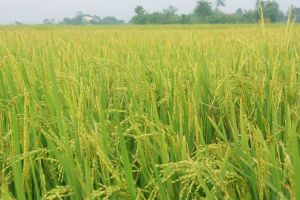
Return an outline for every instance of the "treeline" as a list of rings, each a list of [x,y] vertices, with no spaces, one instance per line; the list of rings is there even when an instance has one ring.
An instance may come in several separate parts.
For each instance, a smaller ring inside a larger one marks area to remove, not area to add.
[[[134,17],[130,21],[131,23],[136,24],[220,24],[249,23],[254,23],[258,22],[261,18],[260,14],[260,10],[263,10],[264,20],[274,23],[284,21],[288,18],[288,14],[280,10],[279,4],[275,1],[263,1],[260,3],[257,1],[255,8],[256,9],[250,10],[237,9],[235,13],[229,14],[223,12],[219,9],[225,6],[225,0],[216,0],[215,7],[209,1],[203,0],[198,1],[196,6],[192,13],[179,15],[178,11],[175,7],[171,6],[161,11],[152,12],[148,12],[141,6],[137,6],[135,9],[135,13]],[[300,8],[291,7],[292,18],[299,22],[300,22]]]
[[[102,18],[96,15],[92,15],[81,13],[83,12],[78,12],[76,16],[71,18],[65,17],[62,21],[58,22],[57,22],[53,19],[46,19],[42,22],[45,24],[51,25],[52,24],[56,24],[75,25],[94,25],[117,24],[122,24],[125,22],[122,20],[120,20],[115,17],[111,16],[104,17]]]
[[[199,0],[192,13],[188,14],[178,14],[177,8],[170,6],[162,11],[148,12],[141,6],[137,6],[135,9],[135,14],[128,23],[135,24],[224,24],[247,23],[255,23],[261,20],[261,10],[263,11],[264,19],[265,21],[274,23],[286,21],[291,10],[292,20],[296,20],[296,22],[300,22],[300,8],[292,7],[286,14],[281,10],[279,4],[275,1],[268,0],[259,2],[257,1],[254,9],[250,10],[245,10],[238,8],[235,13],[230,14],[222,12],[220,8],[225,6],[226,4],[225,0],[216,0],[214,5],[206,0]],[[65,18],[61,21],[57,22],[53,19],[45,19],[43,23],[46,24],[54,24],[77,25],[90,25],[113,24],[121,24],[126,23],[123,21],[111,16],[102,18],[96,15],[91,15],[78,12],[75,17]],[[21,24],[20,22],[16,22],[16,24]]]

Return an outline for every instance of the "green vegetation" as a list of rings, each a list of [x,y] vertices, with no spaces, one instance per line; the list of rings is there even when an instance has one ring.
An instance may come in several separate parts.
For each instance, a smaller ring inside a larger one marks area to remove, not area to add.
[[[71,25],[86,25],[88,24],[93,25],[97,25],[114,24],[123,24],[124,22],[114,17],[109,16],[107,17],[102,18],[96,15],[90,16],[92,15],[85,14],[81,12],[78,12],[76,16],[72,18],[64,18],[62,22],[60,22],[60,24]],[[50,24],[45,22],[44,20],[44,24]],[[53,24],[55,24],[55,22],[50,23]]]
[[[272,25],[227,26],[223,25],[206,26],[86,27],[9,27],[0,29],[0,141],[0,199],[45,199],[189,199],[300,199],[300,162],[299,149],[300,121],[300,27],[290,24],[286,26]]]
[[[225,6],[225,0],[216,0],[215,4],[216,6],[214,9],[211,2],[206,0],[199,0],[193,12],[189,14],[177,15],[177,9],[172,6],[166,9],[161,12],[157,11],[152,13],[147,12],[143,7],[137,6],[135,10],[135,16],[131,19],[131,23],[136,24],[244,24],[255,23],[260,21],[260,10],[264,11],[264,17],[267,22],[277,23],[286,21],[288,17],[288,12],[286,15],[280,10],[279,5],[276,1],[257,1],[256,5],[254,10],[243,10],[240,8],[234,13],[228,14],[221,11],[219,7]],[[295,21],[300,22],[300,8],[292,7],[292,20],[297,20]]]
[[[220,8],[226,5],[226,0],[216,0],[214,4],[206,0],[199,0],[193,12],[188,14],[178,14],[178,9],[173,6],[170,6],[162,11],[148,12],[141,6],[137,6],[134,10],[135,14],[131,19],[129,23],[142,25],[147,24],[247,24],[258,23],[260,20],[260,11],[264,11],[264,17],[266,22],[275,23],[284,23],[288,18],[291,10],[291,20],[293,21],[300,22],[300,9],[291,5],[291,7],[289,11],[285,13],[280,10],[279,4],[275,1],[268,0],[266,1],[261,1],[257,0],[253,10],[243,10],[239,7],[235,13],[224,13]],[[114,17],[104,17],[102,18],[96,15],[91,15],[78,12],[75,17],[65,17],[61,22],[57,22],[53,19],[46,19],[42,22],[47,25],[53,24],[76,25],[97,25],[120,24],[124,24],[125,22]],[[19,22],[16,22],[15,25],[23,25]]]
[[[291,7],[291,14],[292,14],[291,18],[295,20],[296,22],[300,22],[300,8],[295,7]]]

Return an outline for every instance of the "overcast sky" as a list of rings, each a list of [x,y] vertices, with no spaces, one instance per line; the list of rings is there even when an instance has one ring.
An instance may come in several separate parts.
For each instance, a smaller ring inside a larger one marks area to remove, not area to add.
[[[64,17],[72,17],[79,11],[90,14],[94,14],[101,17],[106,16],[115,16],[120,19],[128,20],[134,15],[134,8],[138,5],[142,5],[148,11],[160,10],[169,6],[170,5],[177,7],[180,13],[190,13],[196,5],[197,0],[0,0],[0,24],[8,24],[17,21],[28,23],[37,23],[41,22],[46,18],[52,18],[60,20]],[[255,0],[226,0],[226,7],[222,9],[226,12],[234,12],[237,8],[250,9],[254,8]],[[300,8],[300,0],[277,0],[284,11],[292,4]]]

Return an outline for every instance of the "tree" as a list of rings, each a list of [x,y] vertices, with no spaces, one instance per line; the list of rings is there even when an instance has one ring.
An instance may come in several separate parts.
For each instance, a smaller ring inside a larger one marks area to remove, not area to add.
[[[275,1],[267,1],[266,5],[265,3],[264,13],[265,11],[265,16],[272,22],[277,22],[283,19],[283,14],[280,10],[278,3]]]
[[[138,15],[145,15],[146,11],[145,10],[142,6],[137,6],[135,9],[135,13]]]
[[[109,16],[108,17],[104,17],[102,20],[102,24],[120,24],[125,23],[121,20],[119,20],[115,17]]]
[[[212,15],[213,11],[212,10],[211,3],[205,0],[200,0],[200,2],[199,0],[195,9],[194,10],[195,17],[196,16],[201,22],[205,22],[205,18],[211,15]]]
[[[166,18],[164,14],[160,12],[156,11],[156,12],[151,13],[147,15],[147,23],[154,24],[166,24],[166,19],[164,18]]]
[[[43,20],[43,24],[50,25],[55,24],[56,23],[55,19],[51,19],[47,18]]]
[[[149,22],[149,17],[145,10],[142,6],[137,6],[134,11],[135,11],[135,15],[131,20],[132,23],[137,24],[145,24]]]
[[[192,14],[186,14],[178,15],[175,7],[171,6],[161,11],[156,11],[151,13],[146,11],[142,6],[137,6],[135,9],[135,16],[131,20],[132,23],[137,24],[171,24],[178,23],[182,24],[201,23],[221,24],[232,23],[255,23],[261,19],[261,11],[263,11],[264,19],[271,22],[278,22],[284,19],[284,16],[278,5],[275,1],[269,0],[264,1],[260,0],[256,0],[256,9],[250,10],[243,10],[240,8],[234,13],[230,14],[222,12],[222,11],[218,9],[222,6],[225,6],[225,0],[215,0],[216,4],[216,9],[213,9],[211,3],[207,0],[198,0],[197,4]],[[300,20],[300,9],[294,7],[292,17],[298,21]]]
[[[237,16],[242,16],[244,13],[242,9],[240,8],[238,8],[235,13]]]
[[[76,16],[72,18],[64,18],[62,22],[61,22],[62,24],[73,25],[91,25],[110,24],[120,24],[124,23],[123,21],[111,16],[105,17],[102,20],[100,16],[95,15],[91,15],[85,14],[81,12],[78,12]]]
[[[163,13],[167,15],[172,16],[176,15],[176,14],[178,11],[178,9],[173,6],[169,6],[168,8],[163,10]]]
[[[192,23],[192,16],[190,15],[182,14],[181,17],[180,23],[183,24],[188,24]]]
[[[257,1],[256,6],[256,19],[259,20],[260,20],[261,16],[260,15],[260,11],[262,11],[265,19],[270,21],[271,22],[277,22],[283,19],[283,14],[280,10],[279,5],[276,1],[272,1],[268,0],[269,1]]]
[[[64,24],[75,25],[79,25],[84,24],[83,20],[84,14],[82,12],[78,12],[76,16],[72,18],[64,18],[62,22]]]
[[[291,9],[291,18],[292,20],[296,20],[296,22],[300,22],[300,8],[299,8],[292,6]]]
[[[179,23],[180,19],[181,18],[177,15],[178,9],[173,6],[170,6],[166,9],[164,9],[162,14],[163,16],[163,20],[165,24],[175,23]]]
[[[216,10],[219,10],[219,7],[224,7],[225,5],[225,0],[216,0]]]
[[[14,24],[18,26],[25,25],[24,23],[17,21],[15,21]]]
[[[152,13],[148,13],[142,6],[137,6],[135,9],[135,16],[129,21],[134,24],[170,24],[179,23],[181,22],[181,18],[177,13],[178,9],[173,6],[170,6],[162,11],[162,12],[157,11]]]

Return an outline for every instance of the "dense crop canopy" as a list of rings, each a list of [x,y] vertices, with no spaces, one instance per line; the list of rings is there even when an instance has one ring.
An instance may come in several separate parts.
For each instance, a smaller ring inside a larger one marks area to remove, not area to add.
[[[171,26],[127,27],[40,27],[0,28],[0,199],[149,199],[300,199],[300,158],[299,154],[300,112],[300,27],[277,25],[262,27],[258,25],[244,26]]]

